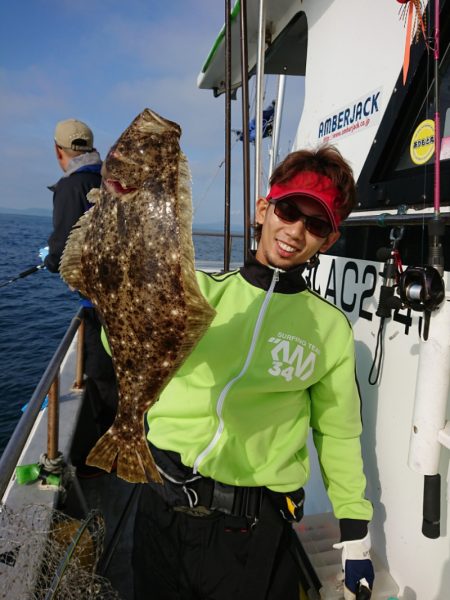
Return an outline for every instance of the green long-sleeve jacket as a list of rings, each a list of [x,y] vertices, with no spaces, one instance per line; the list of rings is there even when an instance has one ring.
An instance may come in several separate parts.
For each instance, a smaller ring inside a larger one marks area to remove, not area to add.
[[[270,269],[252,259],[241,270],[219,275],[198,272],[198,280],[203,294],[218,313],[209,329],[148,413],[149,438],[156,447],[180,453],[182,462],[203,475],[227,484],[242,486],[265,486],[280,493],[295,490],[307,483],[310,469],[306,441],[311,426],[324,480],[337,519],[371,520],[372,506],[364,496],[366,483],[363,471],[360,444],[361,425],[360,400],[355,376],[354,343],[350,324],[341,311],[307,288],[299,269],[287,272]]]

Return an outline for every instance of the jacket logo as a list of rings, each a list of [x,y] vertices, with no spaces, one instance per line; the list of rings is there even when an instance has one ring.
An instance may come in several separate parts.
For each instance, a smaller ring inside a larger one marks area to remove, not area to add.
[[[291,381],[295,376],[304,382],[307,379],[313,374],[316,360],[316,354],[320,351],[312,345],[303,340],[296,338],[290,340],[271,337],[268,341],[276,346],[271,350],[272,362],[272,366],[267,370],[271,375],[284,377],[287,382]],[[292,338],[295,336],[287,336],[286,337]]]

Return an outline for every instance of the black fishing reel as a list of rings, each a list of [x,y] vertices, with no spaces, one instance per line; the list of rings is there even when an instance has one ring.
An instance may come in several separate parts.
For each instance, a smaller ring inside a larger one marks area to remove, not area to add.
[[[403,303],[414,311],[424,312],[424,329],[423,336],[426,341],[428,337],[430,313],[440,307],[445,297],[445,286],[442,278],[438,270],[430,266],[423,267],[407,267],[400,275],[398,285],[398,292]]]
[[[445,297],[445,287],[441,276],[436,268],[429,266],[423,267],[408,267],[400,274],[398,287],[400,297],[404,303],[413,310],[420,311],[432,311],[437,309],[443,301]]]

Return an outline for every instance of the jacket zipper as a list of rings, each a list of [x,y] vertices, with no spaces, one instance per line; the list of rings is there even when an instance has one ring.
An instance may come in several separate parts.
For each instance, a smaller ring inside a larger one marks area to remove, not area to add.
[[[219,396],[216,407],[216,412],[219,419],[219,424],[213,437],[208,445],[197,457],[193,466],[193,473],[196,474],[200,464],[212,451],[217,444],[224,430],[224,422],[222,417],[223,407],[227,394],[234,383],[243,377],[248,369],[252,356],[253,356],[256,344],[267,307],[273,293],[274,288],[279,279],[279,269],[275,269],[270,286],[259,312],[253,333],[251,344],[247,356],[246,360],[239,374],[228,382],[223,389]]]

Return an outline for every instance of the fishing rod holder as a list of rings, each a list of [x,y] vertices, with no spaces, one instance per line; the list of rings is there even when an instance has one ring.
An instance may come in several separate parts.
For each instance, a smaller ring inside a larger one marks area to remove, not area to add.
[[[428,341],[420,339],[419,355],[408,459],[408,465],[414,471],[424,476],[422,533],[426,537],[436,540],[440,535],[441,476],[439,472],[441,448],[450,446],[450,423],[447,419],[447,409],[450,386],[448,375],[450,364],[450,346],[449,342],[450,320],[450,296],[447,295],[432,313],[433,323]],[[447,481],[450,496],[450,469]],[[419,298],[413,301],[423,304]]]
[[[438,270],[439,274],[442,275],[444,271],[444,261],[442,241],[445,233],[445,223],[441,215],[437,216],[435,215],[428,223],[429,252],[428,259],[429,264]]]
[[[403,237],[404,227],[393,227],[390,233],[391,247],[381,247],[377,252],[377,259],[385,263],[382,275],[385,282],[380,288],[380,295],[376,315],[382,318],[387,318],[391,317],[392,311],[402,307],[402,302],[400,298],[394,294],[399,274],[399,265],[401,264],[397,247]]]
[[[382,285],[380,289],[380,293],[378,307],[376,313],[376,315],[382,318],[387,318],[391,317],[392,310],[397,310],[402,308],[402,302],[400,298],[395,295],[395,289],[394,285]]]

